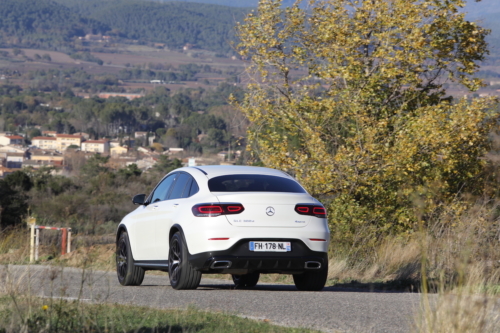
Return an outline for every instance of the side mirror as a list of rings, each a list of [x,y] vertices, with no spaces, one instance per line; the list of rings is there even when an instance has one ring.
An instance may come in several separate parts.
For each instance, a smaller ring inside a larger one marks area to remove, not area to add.
[[[144,205],[146,199],[146,195],[144,194],[137,194],[139,195],[135,195],[132,200],[133,204],[138,205]]]

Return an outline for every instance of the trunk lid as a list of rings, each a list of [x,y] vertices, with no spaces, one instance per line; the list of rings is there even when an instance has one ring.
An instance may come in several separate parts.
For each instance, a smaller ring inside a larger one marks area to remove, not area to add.
[[[295,212],[295,204],[302,203],[318,204],[315,200],[307,194],[299,193],[252,192],[211,192],[219,198],[220,203],[240,203],[244,206],[244,210],[241,214],[225,215],[230,224],[237,227],[277,227],[296,228],[305,227],[311,220],[314,216],[301,215]]]

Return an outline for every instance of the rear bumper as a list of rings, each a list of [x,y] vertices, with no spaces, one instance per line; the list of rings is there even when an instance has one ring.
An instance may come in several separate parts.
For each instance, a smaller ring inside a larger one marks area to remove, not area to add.
[[[328,260],[327,252],[319,252],[310,250],[301,240],[295,239],[270,239],[257,239],[260,241],[288,241],[292,243],[290,252],[254,252],[249,250],[249,242],[256,239],[244,239],[240,240],[227,250],[200,253],[189,256],[189,262],[195,269],[204,273],[241,274],[245,274],[253,272],[266,273],[273,273],[296,274],[301,273],[307,270],[316,270],[325,267]]]

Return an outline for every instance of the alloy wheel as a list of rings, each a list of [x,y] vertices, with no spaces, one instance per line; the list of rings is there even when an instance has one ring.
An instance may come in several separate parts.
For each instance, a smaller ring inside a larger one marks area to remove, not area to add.
[[[169,270],[170,278],[172,283],[177,283],[179,280],[181,272],[182,253],[181,246],[177,238],[173,238],[170,245],[169,258]]]
[[[124,279],[126,277],[128,265],[127,258],[127,246],[126,242],[124,238],[121,238],[119,242],[117,251],[116,260],[118,274],[120,279]]]

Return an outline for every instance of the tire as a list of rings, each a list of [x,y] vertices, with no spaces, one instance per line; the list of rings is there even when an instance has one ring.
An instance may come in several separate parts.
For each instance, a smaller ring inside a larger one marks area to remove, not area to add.
[[[133,260],[130,244],[127,232],[122,232],[117,242],[116,247],[116,264],[117,276],[119,281],[121,285],[126,286],[139,286],[143,281],[145,273],[144,269],[140,267],[135,266]]]
[[[241,275],[237,275],[233,274],[232,277],[236,289],[245,288],[251,288],[255,286],[258,282],[260,277],[260,273],[256,272],[254,273],[245,274]]]
[[[301,274],[294,274],[293,277],[294,283],[297,289],[301,291],[319,291],[323,289],[326,283],[328,274],[328,261],[325,266],[318,270],[308,270]]]
[[[201,272],[195,270],[188,261],[188,249],[180,232],[176,232],[170,240],[168,262],[169,278],[171,286],[176,290],[195,289],[198,287],[201,279]]]

